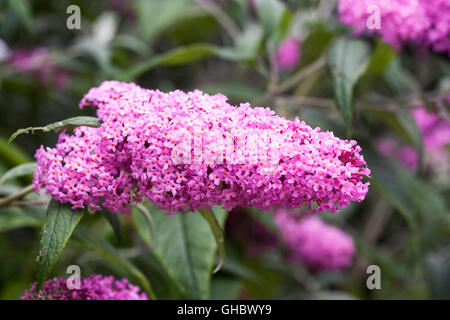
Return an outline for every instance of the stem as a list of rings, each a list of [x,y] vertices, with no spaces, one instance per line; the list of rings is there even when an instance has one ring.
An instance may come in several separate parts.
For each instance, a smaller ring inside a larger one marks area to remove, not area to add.
[[[12,202],[16,200],[18,200],[22,198],[26,195],[34,190],[34,189],[33,185],[30,185],[26,187],[13,194],[10,195],[4,198],[0,199],[0,207],[3,207],[8,205]]]
[[[392,214],[392,210],[384,200],[379,200],[376,204],[369,217],[365,225],[363,233],[363,238],[368,244],[375,245],[378,239]],[[369,262],[367,257],[360,256],[355,260],[354,268],[352,273],[352,277],[360,280],[365,273],[365,269]]]
[[[277,59],[276,55],[276,51],[274,47],[273,41],[269,41],[266,45],[267,52],[268,52],[270,67],[270,80],[268,88],[268,92],[271,92],[277,89],[279,78],[279,71]]]
[[[10,205],[15,206],[24,206],[37,205],[41,205],[46,207],[49,203],[51,201],[47,200],[38,200],[22,201],[18,200],[20,201],[12,201],[10,204]]]
[[[234,41],[239,37],[240,33],[239,29],[231,18],[223,11],[221,7],[220,7],[212,1],[208,0],[194,0],[195,3],[204,10],[212,15],[229,35]]]
[[[219,256],[219,262],[215,269],[213,270],[213,274],[214,273],[218,272],[221,268],[224,262],[225,255],[224,240],[224,236],[223,231],[213,212],[211,210],[207,209],[200,209],[199,211],[200,213],[205,219],[209,224],[212,230],[217,244]]]
[[[273,97],[286,91],[290,89],[296,85],[300,81],[312,74],[323,67],[326,63],[326,58],[322,55],[321,57],[306,67],[300,70],[295,74],[291,77],[282,83],[282,84],[270,91],[255,103],[257,105],[261,105],[272,99]]]
[[[150,241],[153,242],[153,235],[154,225],[153,220],[150,213],[146,207],[139,203],[139,204],[136,205],[136,209],[137,207],[143,214],[149,227],[150,231]]]
[[[276,97],[276,102],[308,105],[310,106],[327,108],[336,109],[336,105],[333,99],[329,99],[316,97],[300,96],[287,96],[284,95]],[[371,102],[362,101],[355,103],[355,110],[376,111],[390,111],[394,112],[397,111],[402,110],[402,108],[393,103],[387,104],[388,105],[382,104],[373,103]]]

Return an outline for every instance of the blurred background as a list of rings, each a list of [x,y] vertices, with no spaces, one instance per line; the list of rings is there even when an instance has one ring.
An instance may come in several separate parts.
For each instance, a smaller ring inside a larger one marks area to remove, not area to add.
[[[79,110],[78,103],[88,89],[110,79],[136,82],[142,87],[166,91],[199,89],[211,94],[220,93],[227,95],[232,104],[248,102],[255,106],[267,106],[288,119],[300,118],[313,127],[332,131],[340,138],[353,138],[357,140],[372,172],[369,193],[363,203],[355,203],[335,214],[319,213],[326,234],[312,234],[313,251],[325,254],[319,260],[334,261],[332,246],[345,238],[342,250],[347,257],[343,262],[321,264],[302,249],[305,240],[291,236],[285,220],[274,218],[287,213],[267,212],[237,208],[231,212],[226,223],[226,259],[223,269],[212,277],[210,297],[225,299],[450,299],[450,225],[448,206],[450,202],[450,121],[450,59],[446,51],[410,46],[396,47],[373,33],[356,33],[339,19],[338,0],[228,0],[218,1],[196,0],[110,0],[94,1],[36,0],[0,0],[0,174],[19,164],[33,161],[35,150],[42,145],[53,146],[57,140],[56,133],[21,135],[10,145],[7,138],[18,128],[41,126],[77,115],[95,115],[95,110]],[[41,220],[45,212],[45,199],[31,197],[28,202],[0,208],[0,299],[18,299],[33,280]],[[121,217],[122,238],[119,244],[108,222],[91,217],[88,223],[126,256],[142,265],[137,252],[142,245],[130,215]],[[75,245],[67,249],[56,273],[64,274],[64,266],[76,261],[85,273],[96,272],[116,274],[115,268]],[[0,194],[4,196],[30,183],[31,175],[0,182]],[[366,285],[368,265],[378,265],[381,271],[381,289],[370,290]],[[81,9],[80,29],[69,30],[66,23],[72,13],[65,10],[74,3]],[[349,60],[350,69],[365,66],[360,70],[343,70],[336,76],[335,63]],[[344,92],[337,89],[342,74],[344,79]],[[340,101],[339,94],[347,94],[351,102]],[[302,222],[295,219],[287,224],[296,225]]]

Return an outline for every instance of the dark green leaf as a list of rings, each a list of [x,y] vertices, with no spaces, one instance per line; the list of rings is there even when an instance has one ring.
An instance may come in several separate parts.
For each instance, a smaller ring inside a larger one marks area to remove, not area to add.
[[[20,149],[14,145],[9,144],[5,138],[1,137],[0,138],[0,156],[4,164],[9,164],[13,166],[19,165],[23,163],[32,161],[30,157],[24,152]]]
[[[425,278],[429,286],[433,299],[446,300],[450,300],[450,259],[436,255],[428,255],[424,260],[424,266]]]
[[[419,155],[420,163],[420,168],[423,160],[423,141],[421,132],[414,118],[411,114],[409,110],[398,110],[396,111],[384,110],[371,111],[376,115],[388,125],[401,137],[407,141],[407,142],[415,147]]]
[[[152,237],[154,226],[152,217],[148,209],[144,206],[139,204],[138,206],[132,208],[132,216],[134,224],[139,235],[149,248],[152,246]]]
[[[17,16],[28,32],[33,32],[33,20],[31,10],[31,2],[26,0],[9,0],[9,4]]]
[[[212,281],[211,286],[211,299],[216,300],[232,300],[236,299],[241,291],[243,286],[242,282],[238,279],[232,277],[226,276],[215,276]]]
[[[448,211],[442,197],[436,192],[434,188],[413,176],[411,173],[392,160],[381,156],[366,148],[365,153],[368,165],[371,170],[372,179],[371,183],[392,207],[403,217],[411,232],[411,242],[414,253],[418,253],[424,248],[432,244],[432,238],[449,226],[449,220]]]
[[[224,48],[213,46],[209,44],[195,44],[177,48],[160,55],[151,58],[137,65],[130,70],[124,73],[121,77],[122,80],[127,81],[133,80],[148,71],[160,65],[168,65],[170,66],[187,64],[196,60],[198,60],[208,56],[216,56],[226,60],[239,61],[251,59],[252,58],[232,48]]]
[[[209,298],[210,294],[210,282],[215,253],[217,247],[215,239],[208,222],[198,213],[194,213],[178,214],[174,216],[169,216],[164,214],[165,211],[157,210],[154,206],[149,204],[150,211],[152,215],[155,227],[153,237],[152,248],[156,255],[158,255],[170,275],[179,283],[181,288],[186,291],[190,298],[203,299]],[[225,213],[218,212],[217,208],[213,208],[218,220],[222,224],[225,218]]]
[[[121,241],[121,231],[120,214],[118,213],[112,213],[106,210],[103,210],[102,213],[108,221],[110,224],[113,230],[115,235],[118,242],[119,244]]]
[[[138,269],[129,261],[120,255],[120,254],[112,245],[89,230],[81,226],[80,226],[73,235],[72,241],[80,246],[96,253],[103,258],[120,267],[137,280],[142,288],[149,294],[151,299],[155,299],[156,297],[150,284],[150,283],[143,273]]]
[[[179,21],[183,18],[193,14],[195,6],[188,0],[154,0],[150,1],[136,1],[137,23],[138,33],[143,40],[148,43],[152,42],[158,34]]]
[[[210,226],[215,238],[218,250],[219,256],[219,261],[217,266],[214,270],[213,273],[214,273],[218,272],[223,264],[225,256],[224,239],[224,234],[222,229],[214,214],[211,210],[206,209],[202,209],[198,211],[204,218],[208,223]]]
[[[408,70],[402,66],[401,61],[398,55],[391,60],[386,69],[383,76],[387,84],[391,90],[395,94],[402,94],[402,93],[420,90],[420,85],[418,81],[414,75]]]
[[[133,260],[133,262],[145,275],[149,280],[158,299],[187,299],[189,297],[180,286],[180,284],[171,276],[158,256],[151,250],[150,251],[140,255]]]
[[[16,132],[12,134],[8,141],[10,143],[19,135],[24,133],[28,134],[29,132],[34,133],[34,131],[39,131],[48,132],[53,130],[57,131],[65,129],[72,129],[78,126],[84,126],[99,127],[101,124],[97,118],[91,117],[82,116],[76,117],[60,121],[47,125],[43,127],[30,127],[22,129],[17,130]]]
[[[29,227],[41,227],[43,222],[38,216],[26,208],[12,207],[5,208],[0,208],[0,232],[4,232],[18,228]]]
[[[66,204],[61,204],[53,199],[48,206],[46,220],[41,232],[40,251],[37,260],[37,276],[38,287],[40,288],[44,282],[48,279],[52,271],[60,257],[69,239],[78,223],[80,222],[83,216],[84,212],[80,210],[72,210],[70,205]]]
[[[273,33],[277,31],[286,12],[286,10],[282,2],[278,0],[256,0],[256,5],[259,19],[264,29],[264,31],[267,37],[270,37]]]
[[[0,179],[0,185],[2,185],[5,181],[17,178],[19,177],[33,174],[37,167],[37,164],[34,162],[30,163],[25,163],[15,167],[6,172]]]
[[[347,135],[351,137],[352,131],[353,109],[353,88],[366,69],[370,62],[372,49],[370,45],[363,40],[357,39],[352,39],[345,37],[339,37],[333,44],[328,53],[328,64],[332,75],[335,101],[338,108],[343,118],[346,127]]]

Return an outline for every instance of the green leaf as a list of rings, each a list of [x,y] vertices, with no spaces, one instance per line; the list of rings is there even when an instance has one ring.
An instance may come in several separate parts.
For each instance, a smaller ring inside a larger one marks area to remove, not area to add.
[[[0,157],[2,160],[3,164],[8,164],[12,166],[16,166],[26,162],[32,161],[32,160],[27,154],[17,147],[8,143],[7,140],[2,137],[0,137]]]
[[[33,174],[37,167],[37,166],[36,162],[33,162],[29,163],[25,163],[15,167],[6,172],[0,179],[0,185],[2,185],[5,181],[17,178],[19,177]]]
[[[239,61],[251,59],[251,57],[238,51],[233,48],[218,47],[207,44],[195,44],[177,48],[160,55],[152,57],[144,62],[138,64],[123,74],[120,78],[125,81],[130,81],[138,77],[148,71],[160,65],[168,65],[170,66],[187,64],[196,60],[198,60],[208,56],[216,56],[226,60]]]
[[[197,10],[192,10],[195,8],[189,0],[153,0],[151,1],[139,1],[135,2],[137,15],[137,29],[139,35],[146,43],[150,43],[155,39],[157,35],[165,30],[185,17],[192,15]]]
[[[423,160],[423,155],[424,151],[423,146],[423,141],[421,132],[414,118],[409,110],[398,110],[394,111],[388,110],[373,110],[371,112],[381,119],[385,123],[391,127],[396,133],[410,144],[414,146],[417,151],[419,155],[419,167],[421,167]]]
[[[368,65],[366,73],[369,74],[383,74],[392,61],[396,58],[397,52],[388,44],[380,40],[377,42],[369,65]]]
[[[28,227],[41,227],[43,223],[37,214],[27,208],[11,207],[5,208],[0,208],[0,232],[4,232],[15,229],[19,228]]]
[[[52,271],[60,257],[69,239],[78,223],[80,222],[83,216],[84,212],[80,210],[72,210],[70,205],[66,204],[61,204],[55,200],[51,200],[47,210],[47,216],[41,232],[40,251],[37,260],[37,276],[36,274],[39,289],[49,277]]]
[[[261,46],[263,38],[263,32],[261,28],[258,24],[249,23],[246,27],[244,31],[239,36],[236,40],[236,51],[240,52],[246,56],[252,57],[256,56]]]
[[[31,10],[31,1],[27,0],[9,0],[9,4],[12,9],[17,16],[28,32],[33,32],[33,20]]]
[[[427,247],[431,246],[436,235],[448,228],[449,224],[448,210],[443,199],[435,189],[431,186],[413,176],[411,173],[391,159],[386,158],[379,155],[367,148],[364,148],[368,166],[371,170],[372,179],[371,183],[390,205],[402,216],[410,230],[411,234],[411,243],[413,251],[417,254]]]
[[[60,121],[47,125],[43,127],[30,127],[22,129],[17,130],[16,132],[12,134],[8,141],[10,143],[19,135],[24,133],[28,134],[29,132],[34,133],[34,131],[39,131],[48,132],[53,130],[57,131],[65,129],[72,129],[78,126],[84,126],[99,127],[101,124],[97,118],[93,117],[79,116],[81,117],[75,117]]]
[[[396,95],[403,94],[406,92],[417,91],[421,91],[420,85],[413,73],[412,73],[406,68],[402,66],[400,57],[396,55],[390,62],[384,72],[383,77],[388,86],[392,92]]]
[[[441,257],[435,254],[425,257],[424,262],[424,275],[430,289],[431,293],[433,299],[444,300],[450,300],[450,260],[448,257]]]
[[[259,19],[264,29],[266,36],[269,37],[277,31],[285,14],[286,10],[282,2],[278,0],[257,0],[256,5]]]
[[[126,271],[131,276],[135,278],[143,289],[148,293],[151,299],[157,299],[149,281],[141,271],[129,261],[120,254],[112,245],[89,230],[81,226],[80,226],[73,235],[72,242],[77,245],[96,253],[100,256]]]
[[[235,278],[228,276],[217,276],[213,278],[211,285],[211,299],[216,300],[233,300],[237,298],[242,289],[243,285],[240,279]]]
[[[329,51],[327,58],[333,81],[334,96],[336,104],[344,120],[347,134],[350,138],[352,134],[353,108],[353,90],[355,85],[366,69],[371,59],[372,48],[368,43],[360,39],[352,39],[345,37],[341,37],[336,39]]]
[[[198,211],[202,216],[208,223],[210,226],[215,238],[218,250],[219,256],[219,262],[215,269],[213,270],[213,274],[214,273],[218,272],[223,264],[225,258],[224,235],[223,231],[220,225],[215,216],[215,214],[208,209],[202,209]]]
[[[101,213],[103,214],[110,224],[113,230],[116,237],[118,243],[122,242],[121,241],[121,231],[120,214],[118,213],[112,213],[106,210],[103,210]]]
[[[185,291],[181,288],[179,283],[170,275],[159,257],[151,250],[150,251],[142,254],[133,259],[133,263],[140,269],[149,280],[158,299],[187,299],[189,298]]]
[[[152,236],[154,228],[154,225],[152,217],[149,211],[144,205],[138,204],[137,206],[132,208],[132,216],[134,224],[139,235],[150,249],[152,245]]]
[[[182,289],[188,294],[190,298],[199,299],[206,299],[210,297],[210,282],[215,253],[217,247],[215,239],[208,222],[198,213],[194,213],[178,214],[174,216],[165,215],[163,210],[156,210],[155,205],[149,204],[148,206],[152,215],[155,228],[154,229],[152,248],[155,253],[160,259],[170,275],[177,281]],[[212,209],[216,215],[219,222],[223,224],[226,214],[216,207]]]

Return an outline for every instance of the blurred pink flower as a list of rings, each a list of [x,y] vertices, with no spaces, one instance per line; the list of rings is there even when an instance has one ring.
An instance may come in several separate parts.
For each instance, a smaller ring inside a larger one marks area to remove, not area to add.
[[[277,53],[277,61],[281,70],[288,71],[294,69],[298,64],[300,60],[301,54],[301,47],[300,42],[296,39],[291,37],[283,41],[280,46]]]
[[[424,108],[417,108],[412,110],[412,113],[422,133],[424,142],[424,146],[427,152],[442,154],[444,152],[446,152],[445,147],[446,145],[450,144],[450,122],[444,119],[442,119],[437,115],[429,112]]]
[[[431,163],[438,163],[441,161],[448,161],[449,157],[448,151],[446,148],[450,143],[450,121],[441,118],[436,114],[429,112],[424,108],[417,108],[410,110],[421,132],[424,146],[425,160],[433,158],[440,161],[428,161]],[[378,152],[386,156],[392,156],[407,168],[411,170],[416,170],[419,162],[419,156],[415,148],[409,145],[401,145],[392,138],[381,138],[374,144]]]
[[[17,49],[13,50],[10,58],[10,62],[13,67],[20,71],[35,77],[39,82],[49,82],[54,84],[59,89],[63,89],[65,88],[70,77],[70,73],[66,70],[52,64],[48,51],[44,48],[39,47],[29,50]]]
[[[394,140],[390,138],[383,138],[381,139],[377,140],[375,144],[377,149],[382,155],[387,156],[391,155],[395,152],[396,146],[396,144]]]
[[[325,270],[335,270],[347,267],[351,265],[356,249],[352,237],[342,231],[336,227],[325,224],[318,216],[300,217],[293,212],[282,209],[275,212],[275,221],[280,229],[288,251],[288,259],[292,262],[299,262],[312,269],[320,271]]]
[[[419,157],[417,151],[412,146],[408,145],[403,145],[400,149],[398,156],[398,160],[408,169],[412,170],[416,170],[418,165]]]

